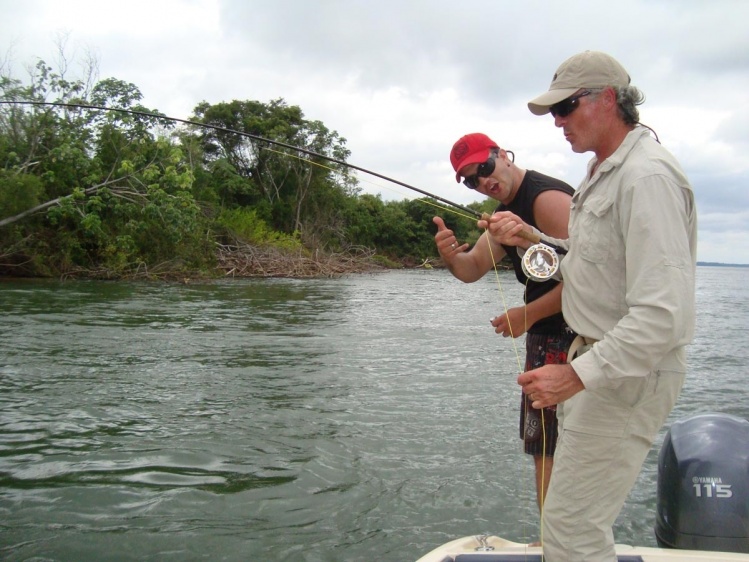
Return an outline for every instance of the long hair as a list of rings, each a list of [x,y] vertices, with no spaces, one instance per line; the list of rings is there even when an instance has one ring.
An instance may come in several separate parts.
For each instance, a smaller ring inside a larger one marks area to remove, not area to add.
[[[642,104],[645,100],[645,96],[639,89],[634,86],[629,85],[624,87],[616,88],[618,110],[620,115],[626,124],[631,125],[635,125],[639,123],[639,111],[637,106]]]

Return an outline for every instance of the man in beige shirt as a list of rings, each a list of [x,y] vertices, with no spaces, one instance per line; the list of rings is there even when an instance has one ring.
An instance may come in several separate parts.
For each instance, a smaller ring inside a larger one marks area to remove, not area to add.
[[[543,520],[544,555],[547,562],[615,562],[613,525],[653,442],[679,395],[686,371],[685,345],[692,341],[695,319],[696,211],[691,186],[675,158],[639,122],[638,106],[644,99],[621,64],[605,53],[586,51],[564,61],[555,74],[549,90],[528,104],[534,115],[551,114],[575,153],[594,152],[585,177],[572,198],[568,241],[545,238],[570,250],[561,262],[563,314],[570,327],[584,338],[586,353],[579,354],[568,365],[548,365],[519,375],[518,382],[537,408],[559,403],[560,437]],[[513,215],[497,213],[489,223],[491,234],[501,243],[528,246],[516,233],[529,227]]]

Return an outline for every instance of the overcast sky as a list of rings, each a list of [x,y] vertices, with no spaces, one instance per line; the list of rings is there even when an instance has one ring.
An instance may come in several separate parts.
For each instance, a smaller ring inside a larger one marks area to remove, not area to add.
[[[54,66],[60,37],[67,37],[65,51],[73,73],[89,52],[99,61],[99,76],[133,83],[142,93],[145,106],[182,119],[189,118],[196,103],[282,99],[346,138],[351,162],[465,205],[478,195],[455,182],[448,155],[453,143],[465,133],[483,132],[516,154],[517,165],[559,177],[577,187],[591,154],[574,154],[550,116],[534,117],[525,103],[547,89],[556,68],[569,56],[587,49],[607,51],[619,60],[648,99],[640,109],[642,121],[656,130],[663,145],[676,155],[689,176],[696,195],[700,225],[698,260],[749,264],[749,2],[741,0],[530,1],[362,0],[135,0],[127,2],[59,0],[0,0],[0,58],[16,77],[26,79],[26,68],[41,59]],[[409,190],[360,174],[364,191],[381,193],[385,200],[420,197]]]

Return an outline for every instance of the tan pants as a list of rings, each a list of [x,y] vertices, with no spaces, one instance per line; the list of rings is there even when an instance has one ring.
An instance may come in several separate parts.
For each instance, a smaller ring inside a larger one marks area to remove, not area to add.
[[[616,389],[584,390],[558,406],[560,433],[549,491],[544,507],[542,537],[545,562],[616,562],[612,527],[638,475],[655,437],[668,416],[680,392],[685,374],[668,371],[656,371],[645,377],[631,377]]]

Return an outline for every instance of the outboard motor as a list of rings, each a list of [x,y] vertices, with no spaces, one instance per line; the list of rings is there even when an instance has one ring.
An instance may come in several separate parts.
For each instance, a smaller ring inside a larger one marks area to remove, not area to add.
[[[710,413],[698,415],[673,423],[665,439],[659,455],[657,494],[656,538],[660,547],[669,548],[749,553],[749,421],[732,415]]]

